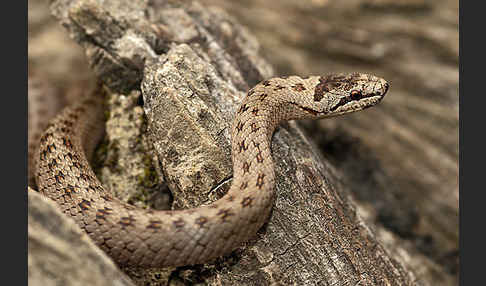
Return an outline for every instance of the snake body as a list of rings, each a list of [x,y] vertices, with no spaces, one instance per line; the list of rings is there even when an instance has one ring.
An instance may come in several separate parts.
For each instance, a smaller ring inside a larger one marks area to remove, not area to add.
[[[48,83],[38,76],[33,75],[29,75],[28,80],[28,89],[29,93],[28,98],[28,186],[35,187],[35,161],[33,159],[39,147],[38,141],[47,125],[49,120],[55,116],[62,107],[63,103],[55,90]]]
[[[266,80],[251,88],[236,113],[232,130],[233,181],[229,191],[220,199],[209,205],[187,210],[159,211],[136,208],[113,197],[101,184],[91,169],[87,160],[103,133],[103,112],[100,97],[93,96],[65,109],[51,121],[41,138],[37,156],[36,173],[37,184],[41,193],[57,202],[63,212],[70,216],[89,234],[92,239],[120,265],[135,265],[145,267],[177,266],[204,263],[226,254],[252,237],[267,219],[273,204],[275,193],[275,176],[270,146],[273,133],[278,124],[285,120],[329,117],[365,109],[378,103],[388,90],[388,83],[383,79],[367,74],[355,73],[351,74],[335,74],[302,78],[295,76]]]

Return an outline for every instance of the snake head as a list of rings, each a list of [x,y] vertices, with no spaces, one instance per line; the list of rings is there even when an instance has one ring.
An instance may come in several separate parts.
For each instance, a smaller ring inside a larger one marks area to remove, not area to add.
[[[332,74],[315,78],[316,82],[314,90],[312,106],[311,108],[317,112],[316,117],[329,117],[357,111],[373,106],[379,102],[385,95],[390,85],[383,79],[372,75],[360,73],[353,73],[351,74]]]

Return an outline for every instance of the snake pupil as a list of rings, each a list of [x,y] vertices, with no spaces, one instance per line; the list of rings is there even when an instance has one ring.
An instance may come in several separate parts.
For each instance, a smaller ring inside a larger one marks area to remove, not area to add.
[[[355,100],[359,100],[360,99],[362,95],[360,91],[358,90],[354,90],[352,91],[351,92],[351,99]]]

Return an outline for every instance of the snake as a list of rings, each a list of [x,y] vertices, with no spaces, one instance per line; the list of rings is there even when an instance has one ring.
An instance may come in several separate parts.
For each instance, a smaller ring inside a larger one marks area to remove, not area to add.
[[[325,75],[304,77],[294,76],[275,77],[261,82],[250,89],[236,110],[231,131],[231,149],[233,168],[232,182],[228,192],[219,199],[209,204],[190,209],[158,210],[139,208],[119,200],[103,187],[87,161],[92,155],[97,144],[104,136],[104,115],[102,98],[99,94],[85,97],[65,108],[48,123],[39,140],[35,158],[35,179],[40,193],[56,202],[62,212],[69,216],[91,237],[94,242],[120,265],[134,265],[140,267],[172,267],[206,263],[230,253],[254,236],[268,219],[276,196],[275,187],[276,178],[271,150],[271,142],[275,130],[282,122],[290,120],[327,118],[363,110],[379,103],[388,91],[389,85],[383,78],[363,73],[334,73]]]

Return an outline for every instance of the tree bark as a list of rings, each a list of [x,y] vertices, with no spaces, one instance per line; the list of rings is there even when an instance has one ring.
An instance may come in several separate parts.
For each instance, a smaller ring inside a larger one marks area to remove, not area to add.
[[[30,285],[107,285],[108,280],[112,285],[129,286],[135,285],[125,274],[121,272],[109,257],[95,245],[93,241],[70,219],[61,212],[53,202],[28,187],[28,280]]]
[[[405,1],[383,0],[327,1],[303,1],[281,0],[277,6],[271,1],[264,2],[252,0],[232,1],[208,0],[209,3],[223,8],[233,15],[252,31],[262,45],[261,53],[272,63],[280,74],[318,74],[333,71],[357,71],[375,73],[391,83],[391,88],[379,107],[344,117],[301,124],[318,145],[321,151],[341,172],[354,197],[360,213],[370,225],[375,225],[378,233],[388,233],[382,243],[404,247],[407,258],[419,279],[440,285],[457,285],[459,271],[459,66],[458,2],[453,0],[437,2],[423,0]]]

